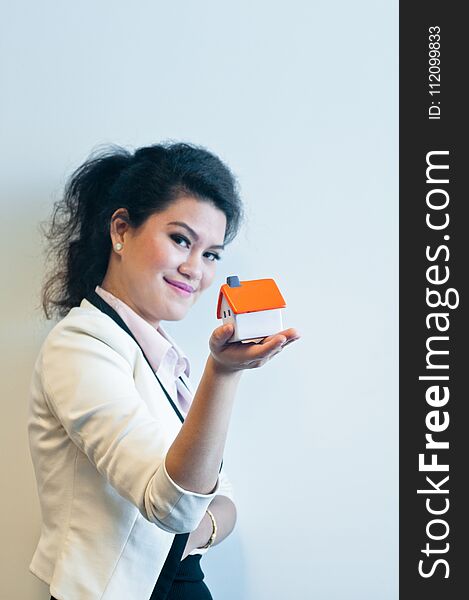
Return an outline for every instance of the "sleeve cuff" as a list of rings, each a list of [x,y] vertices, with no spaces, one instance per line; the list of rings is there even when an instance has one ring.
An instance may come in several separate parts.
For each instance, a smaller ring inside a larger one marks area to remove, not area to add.
[[[196,548],[190,552],[189,555],[195,555],[199,554],[202,555],[206,553],[211,548]]]
[[[171,479],[166,469],[164,459],[154,475],[148,487],[145,496],[145,506],[148,518],[161,528],[169,532],[176,533],[190,532],[196,529],[211,501],[219,491],[220,483],[218,478],[212,493],[203,494],[187,490],[183,488]]]
[[[225,472],[223,467],[219,475],[219,485],[217,493],[218,495],[227,496],[235,505],[234,489],[232,484],[228,476]]]
[[[215,495],[219,493],[220,483],[220,479],[218,478],[214,489],[208,494],[204,494],[187,490],[176,483],[169,475],[166,468],[165,459],[162,464],[163,471],[165,476],[167,480],[173,488],[177,490],[181,494],[186,494],[201,498],[210,498],[211,501]]]

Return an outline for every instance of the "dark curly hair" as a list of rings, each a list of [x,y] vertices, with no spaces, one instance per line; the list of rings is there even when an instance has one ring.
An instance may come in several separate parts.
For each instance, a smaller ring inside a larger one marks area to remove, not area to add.
[[[42,289],[42,306],[48,320],[54,313],[62,317],[102,281],[106,272],[111,249],[110,224],[112,214],[120,207],[128,210],[130,225],[139,228],[152,214],[165,210],[169,204],[183,195],[191,195],[203,201],[211,202],[226,215],[227,223],[225,244],[234,238],[241,223],[243,212],[236,179],[228,167],[216,156],[203,147],[185,143],[165,142],[137,149],[134,154],[119,146],[112,146],[91,155],[71,176],[66,184],[63,197],[55,203],[51,221],[42,229],[49,244],[48,257],[54,265]]]

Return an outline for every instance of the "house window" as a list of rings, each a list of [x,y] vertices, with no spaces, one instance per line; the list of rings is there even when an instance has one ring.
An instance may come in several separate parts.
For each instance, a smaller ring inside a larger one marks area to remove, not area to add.
[[[231,316],[231,312],[232,311],[228,310],[228,315]]]
[[[224,318],[226,318],[226,311],[223,311]]]

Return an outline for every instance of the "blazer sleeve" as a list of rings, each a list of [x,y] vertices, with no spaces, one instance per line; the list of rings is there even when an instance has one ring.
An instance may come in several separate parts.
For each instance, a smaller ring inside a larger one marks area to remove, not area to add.
[[[235,502],[234,489],[229,477],[222,467],[222,470],[219,475],[219,486],[218,490],[215,494],[228,497],[234,504]]]
[[[203,494],[183,489],[170,478],[165,467],[166,450],[173,440],[168,440],[167,427],[153,416],[136,388],[133,375],[133,366],[138,348],[127,334],[116,327],[106,315],[94,318],[94,327],[82,328],[79,320],[68,319],[67,325],[57,326],[49,336],[42,351],[42,383],[48,405],[71,439],[87,457],[105,479],[125,498],[134,504],[144,517],[166,531],[173,533],[190,532],[198,526],[210,502],[219,491],[220,480],[210,494]]]

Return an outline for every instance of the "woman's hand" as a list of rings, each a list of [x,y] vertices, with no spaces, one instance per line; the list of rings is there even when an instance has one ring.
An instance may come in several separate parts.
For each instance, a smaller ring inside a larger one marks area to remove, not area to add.
[[[229,343],[228,341],[234,332],[234,328],[233,324],[229,323],[215,329],[210,338],[209,345],[211,353],[217,367],[223,371],[232,372],[247,369],[257,368],[263,365],[281,351],[284,347],[300,338],[299,334],[295,329],[290,328],[271,336],[266,337],[259,343],[245,343],[239,342]]]

